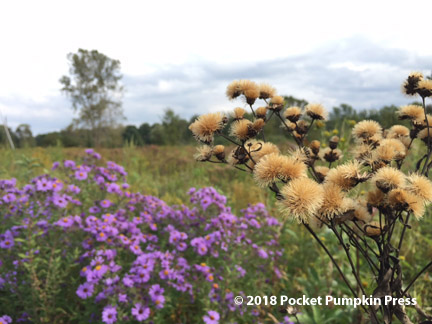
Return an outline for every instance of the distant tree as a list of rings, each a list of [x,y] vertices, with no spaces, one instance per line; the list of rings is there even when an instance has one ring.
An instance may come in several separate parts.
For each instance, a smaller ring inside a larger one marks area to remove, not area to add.
[[[33,147],[35,144],[35,140],[34,138],[29,124],[22,124],[17,127],[15,133],[18,139],[18,143],[19,147]]]
[[[151,131],[152,127],[147,123],[142,123],[138,129],[138,131],[143,142],[143,144],[152,144],[151,141]]]
[[[139,146],[143,145],[143,141],[139,132],[139,131],[136,126],[132,125],[129,125],[125,127],[122,133],[123,142],[130,143],[132,143]]]
[[[96,146],[100,146],[102,138],[107,128],[116,126],[120,120],[124,119],[121,99],[123,92],[123,87],[119,84],[122,77],[120,70],[120,61],[112,59],[101,53],[96,50],[89,51],[80,48],[77,53],[71,53],[67,56],[70,63],[70,76],[64,76],[59,80],[63,86],[61,90],[70,98],[74,110],[79,112],[79,117],[75,119],[75,123],[91,130],[91,138]]]
[[[188,129],[188,125],[189,125],[188,121],[183,119],[178,115],[171,109],[167,108],[164,113],[162,120],[162,126],[164,131],[163,134],[163,140],[164,144],[184,144],[189,142],[190,137]]]

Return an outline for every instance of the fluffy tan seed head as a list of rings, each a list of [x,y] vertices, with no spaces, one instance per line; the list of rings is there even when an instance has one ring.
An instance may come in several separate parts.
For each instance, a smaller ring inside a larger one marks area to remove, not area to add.
[[[411,193],[404,189],[394,189],[389,192],[388,197],[388,202],[391,208],[393,208],[399,211],[405,210],[406,211],[412,212],[414,216],[418,219],[424,214],[425,210],[423,201],[417,196]]]
[[[422,175],[415,173],[414,173],[407,177],[407,183],[406,190],[407,190],[422,199],[425,203],[429,203],[432,202],[432,183],[429,179]]]
[[[301,177],[305,177],[307,168],[305,164],[296,160],[291,157],[274,153],[271,153],[261,158],[259,162],[255,165],[254,172],[254,177],[259,186],[266,187],[271,184],[279,180],[286,181]]]
[[[279,148],[275,145],[273,143],[267,142],[258,142],[254,141],[256,142],[252,145],[250,150],[252,158],[255,162],[256,163],[258,163],[262,157],[266,156],[266,155],[274,153],[279,154],[280,152]],[[254,168],[254,164],[251,160],[249,166],[253,168]],[[248,147],[248,143],[246,143],[245,146]]]
[[[211,157],[213,152],[211,147],[207,145],[204,145],[197,148],[197,153],[193,155],[196,161],[204,162],[210,160]]]
[[[225,149],[224,145],[216,145],[213,149],[213,154],[216,156],[220,156],[224,155]]]
[[[407,95],[411,96],[416,94],[417,92],[417,88],[419,81],[423,80],[423,74],[420,72],[411,72],[407,79],[402,85],[402,92]]]
[[[386,161],[384,162],[389,162],[393,160],[400,160],[404,158],[406,154],[406,147],[400,140],[396,139],[384,139],[380,141],[380,144],[373,153],[373,157],[377,160]]]
[[[347,211],[347,205],[345,201],[345,194],[340,187],[333,183],[325,183],[323,186],[324,193],[323,198],[323,202],[320,209],[319,208],[318,214],[328,219],[332,219],[334,217],[342,214]]]
[[[306,114],[312,118],[313,119],[320,120],[324,120],[326,119],[328,114],[323,105],[314,103],[316,104],[310,104],[306,105],[305,110]]]
[[[252,137],[251,134],[252,123],[250,120],[246,119],[241,119],[243,120],[236,121],[231,124],[230,135],[240,140],[246,140]]]
[[[408,119],[414,121],[421,121],[425,119],[425,117],[424,112],[422,107],[418,105],[404,105],[406,106],[401,106],[397,112],[399,119],[403,119],[401,120]]]
[[[367,180],[369,176],[365,173],[361,173],[361,166],[362,166],[359,162],[354,160],[338,166],[330,170],[327,175],[325,181],[327,183],[332,183],[338,186],[347,191],[351,189],[359,183]]]
[[[267,111],[267,107],[260,107],[258,108],[257,108],[255,112],[256,112],[256,116],[259,118],[265,119]]]
[[[269,109],[276,111],[281,111],[284,105],[284,98],[281,96],[275,96],[273,97],[272,97],[270,102]]]
[[[417,87],[416,90],[419,95],[424,98],[432,96],[432,80],[426,79],[422,79],[417,83]]]
[[[421,139],[425,144],[428,144],[428,140],[431,144],[432,142],[432,128],[426,128],[424,129],[423,129],[418,133],[417,138]]]
[[[306,177],[298,178],[291,181],[281,189],[281,193],[284,199],[277,203],[283,215],[292,217],[299,222],[309,223],[310,218],[314,216],[322,205],[324,197],[324,192],[323,187],[314,181]]]
[[[298,121],[300,118],[302,114],[302,112],[301,108],[294,106],[287,108],[284,113],[285,118],[294,123]]]
[[[405,177],[403,173],[396,168],[388,167],[383,167],[378,170],[374,175],[371,180],[379,189],[386,193],[390,190],[401,187],[403,186],[405,181]]]
[[[239,80],[236,80],[232,82],[227,86],[226,93],[227,97],[231,100],[236,98],[242,94],[241,84]]]
[[[330,147],[326,147],[326,148],[320,150],[319,155],[319,156],[322,160],[330,163],[333,162],[340,160],[343,157],[342,152],[340,149],[331,149]]]
[[[355,202],[354,205],[354,218],[365,223],[369,223],[372,220],[373,216],[368,211],[364,203],[359,202]]]
[[[377,189],[376,190],[372,190],[368,192],[367,197],[367,203],[372,206],[375,207],[379,207],[384,204],[385,196],[385,195],[381,190]]]
[[[214,133],[221,130],[224,125],[224,114],[217,112],[219,113],[209,113],[201,116],[197,118],[197,120],[190,125],[189,128],[197,139],[204,142],[209,143],[213,141]]]
[[[323,182],[330,169],[328,167],[322,166],[317,166],[313,169],[315,169],[315,173],[316,173],[320,181]]]
[[[260,93],[259,98],[262,99],[266,99],[271,98],[276,95],[276,89],[270,85],[265,83],[261,83],[259,86]]]
[[[252,126],[251,126],[253,130],[257,133],[259,133],[265,125],[265,121],[263,119],[259,118],[257,119],[253,122]]]
[[[386,137],[391,140],[391,138],[400,140],[405,146],[406,147],[408,147],[411,141],[410,136],[410,131],[407,127],[400,125],[394,125],[389,129]]]
[[[365,142],[369,144],[368,140],[374,136],[378,135],[380,138],[382,135],[382,129],[381,125],[377,122],[372,120],[364,120],[358,123],[353,127],[352,134],[355,139],[360,142]]]
[[[246,110],[240,107],[236,107],[233,112],[232,115],[235,120],[239,120],[243,119],[246,112]]]

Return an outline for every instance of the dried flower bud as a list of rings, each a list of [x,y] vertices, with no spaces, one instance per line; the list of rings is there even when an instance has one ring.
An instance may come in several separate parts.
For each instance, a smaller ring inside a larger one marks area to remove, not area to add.
[[[382,230],[380,226],[379,222],[374,221],[367,224],[363,227],[365,228],[363,228],[367,236],[374,237],[378,236],[381,234]]]
[[[306,114],[312,118],[312,119],[319,120],[325,120],[327,117],[327,113],[324,107],[320,104],[308,104],[305,108]]]
[[[298,134],[302,135],[306,134],[308,130],[308,126],[309,126],[306,121],[302,120],[300,120],[297,124],[296,129],[295,129]]]
[[[338,145],[339,141],[339,137],[337,136],[332,136],[329,141],[329,147],[332,149],[336,149]]]
[[[213,154],[215,155],[218,160],[223,161],[225,158],[225,147],[222,145],[216,145],[213,149]]]
[[[320,148],[320,142],[317,140],[313,140],[309,145],[310,148],[315,155],[318,155]]]
[[[235,121],[236,120],[241,120],[243,119],[246,112],[246,110],[240,107],[236,107],[238,108],[235,108],[232,114]]]
[[[423,98],[429,97],[432,96],[432,80],[426,79],[421,79],[417,84],[416,92]]]
[[[265,122],[266,118],[267,108],[265,107],[260,107],[256,109],[256,114],[257,118],[260,118],[264,120]]]

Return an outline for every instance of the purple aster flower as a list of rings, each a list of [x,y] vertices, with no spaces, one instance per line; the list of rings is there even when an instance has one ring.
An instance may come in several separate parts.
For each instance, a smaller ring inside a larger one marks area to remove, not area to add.
[[[135,316],[136,320],[141,321],[143,321],[149,318],[150,314],[150,308],[146,307],[145,307],[139,303],[137,303],[133,309],[132,307],[132,315]]]
[[[85,149],[85,153],[90,155],[91,154],[95,153],[93,152],[95,151],[91,148],[87,149]]]
[[[81,190],[80,189],[78,186],[71,184],[72,185],[68,185],[68,191],[72,193],[79,194]]]
[[[79,170],[75,172],[75,178],[78,180],[83,180],[87,179],[87,173],[85,171],[81,171]]]
[[[58,168],[60,163],[57,161],[53,163],[51,170],[54,170]]]
[[[94,152],[92,156],[96,159],[98,160],[101,159],[101,155],[99,153],[95,152]]]
[[[64,217],[55,223],[55,224],[62,227],[67,228],[71,227],[73,225],[73,221],[74,221],[72,217]]]
[[[8,315],[4,315],[0,317],[0,323],[4,324],[8,324],[12,323],[12,321],[11,317],[8,316]]]
[[[124,303],[128,301],[127,296],[128,295],[124,294],[120,293],[118,296],[118,301],[122,303]]]
[[[47,180],[46,178],[41,178],[43,179],[37,180],[36,185],[36,189],[37,191],[41,191],[45,192],[52,189],[52,182]]]
[[[3,197],[4,202],[8,203],[12,202],[16,200],[16,196],[14,194],[10,193],[9,193],[4,196]]]
[[[102,210],[100,208],[96,206],[93,206],[89,208],[89,212],[92,213],[98,213]]]
[[[109,200],[105,199],[106,200],[102,200],[100,203],[100,206],[104,208],[109,208],[111,205],[112,204]]]
[[[258,256],[262,258],[267,259],[268,257],[268,256],[267,252],[263,249],[259,248],[261,249],[258,249]]]
[[[54,195],[53,200],[53,204],[58,207],[61,208],[66,208],[68,203],[68,202],[65,195]]]
[[[74,161],[70,160],[65,160],[64,163],[64,167],[69,168],[74,168],[76,164],[75,163]]]
[[[103,311],[102,316],[102,320],[104,323],[111,324],[116,322],[117,318],[117,314],[116,307],[112,306],[106,306]]]
[[[94,286],[91,284],[86,282],[86,283],[80,285],[77,290],[76,292],[78,296],[82,299],[85,299],[91,297],[94,291]]]
[[[210,310],[211,311],[208,311],[207,315],[203,316],[203,319],[206,324],[219,324],[219,321],[220,317],[218,312]]]
[[[116,193],[120,192],[120,186],[118,184],[114,183],[109,183],[111,184],[108,184],[107,188],[107,192],[112,193]]]

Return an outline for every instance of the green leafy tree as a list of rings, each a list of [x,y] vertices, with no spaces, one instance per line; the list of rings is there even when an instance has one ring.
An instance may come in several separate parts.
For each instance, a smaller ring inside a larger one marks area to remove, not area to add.
[[[102,137],[104,137],[109,129],[115,127],[120,121],[124,119],[121,100],[123,92],[123,88],[120,84],[122,76],[120,72],[120,61],[112,59],[96,50],[89,51],[80,48],[77,53],[72,53],[68,54],[68,59],[70,63],[70,76],[64,76],[59,80],[63,86],[61,90],[70,98],[74,111],[79,112],[79,116],[73,121],[78,125],[80,125],[90,130],[91,139],[94,145],[99,146],[102,144]]]
[[[140,133],[136,126],[132,125],[127,125],[129,126],[126,126],[122,133],[122,137],[124,142],[131,144],[132,143],[135,145],[141,146],[143,143]]]
[[[17,127],[15,133],[18,139],[18,143],[19,147],[33,147],[35,144],[35,140],[32,133],[30,126],[31,125],[26,124],[22,124]]]

